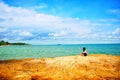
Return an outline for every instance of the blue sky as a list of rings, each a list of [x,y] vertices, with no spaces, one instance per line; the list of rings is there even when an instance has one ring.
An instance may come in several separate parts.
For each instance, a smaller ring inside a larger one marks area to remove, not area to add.
[[[25,42],[33,44],[73,44],[102,43],[120,43],[120,4],[119,6],[120,0],[28,0],[0,0],[0,40],[3,40],[13,42]]]

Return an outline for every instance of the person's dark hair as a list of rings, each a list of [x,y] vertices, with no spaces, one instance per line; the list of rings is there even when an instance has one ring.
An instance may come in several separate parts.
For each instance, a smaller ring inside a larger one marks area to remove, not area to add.
[[[84,53],[84,56],[87,56],[87,53]]]
[[[87,50],[85,49],[87,48],[83,47],[83,51]]]

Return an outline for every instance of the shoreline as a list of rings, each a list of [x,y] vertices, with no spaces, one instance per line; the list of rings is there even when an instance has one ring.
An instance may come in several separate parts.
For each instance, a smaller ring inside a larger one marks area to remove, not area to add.
[[[47,58],[32,58],[20,59],[4,60],[0,60],[0,79],[5,80],[77,80],[86,79],[93,80],[110,79],[120,79],[120,67],[119,69],[120,63],[120,56],[109,55],[101,54],[93,54],[86,56],[87,57],[77,55],[75,56],[65,56],[61,57]]]
[[[0,61],[8,61],[15,60],[19,60],[32,59],[36,59],[49,58],[55,58],[59,57],[57,58],[62,57],[69,57],[67,56],[58,56],[56,57],[36,57],[38,58],[34,57],[36,58],[32,57],[22,58],[20,58],[16,59],[18,58],[8,59],[0,59]],[[101,55],[104,56],[102,55],[107,56],[118,56],[119,58],[120,55],[107,54],[103,54],[97,53],[99,54],[88,54],[88,56],[99,56]],[[68,55],[71,56],[81,56],[78,54],[74,55]]]

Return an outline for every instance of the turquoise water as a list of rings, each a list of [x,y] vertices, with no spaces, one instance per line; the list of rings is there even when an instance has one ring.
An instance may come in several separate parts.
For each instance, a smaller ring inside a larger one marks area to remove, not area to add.
[[[84,47],[88,48],[87,49],[88,54],[109,54],[116,55],[120,56],[120,44],[81,44],[77,45],[39,45],[23,46],[4,46],[0,47],[0,60],[16,59],[31,58],[37,58],[52,57],[65,56],[76,55],[82,52],[82,48]]]

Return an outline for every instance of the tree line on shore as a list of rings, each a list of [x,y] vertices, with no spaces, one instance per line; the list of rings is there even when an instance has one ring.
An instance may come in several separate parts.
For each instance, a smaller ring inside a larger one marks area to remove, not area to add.
[[[11,43],[3,40],[0,41],[0,46],[5,45],[30,45],[28,44],[19,42],[15,43]]]

